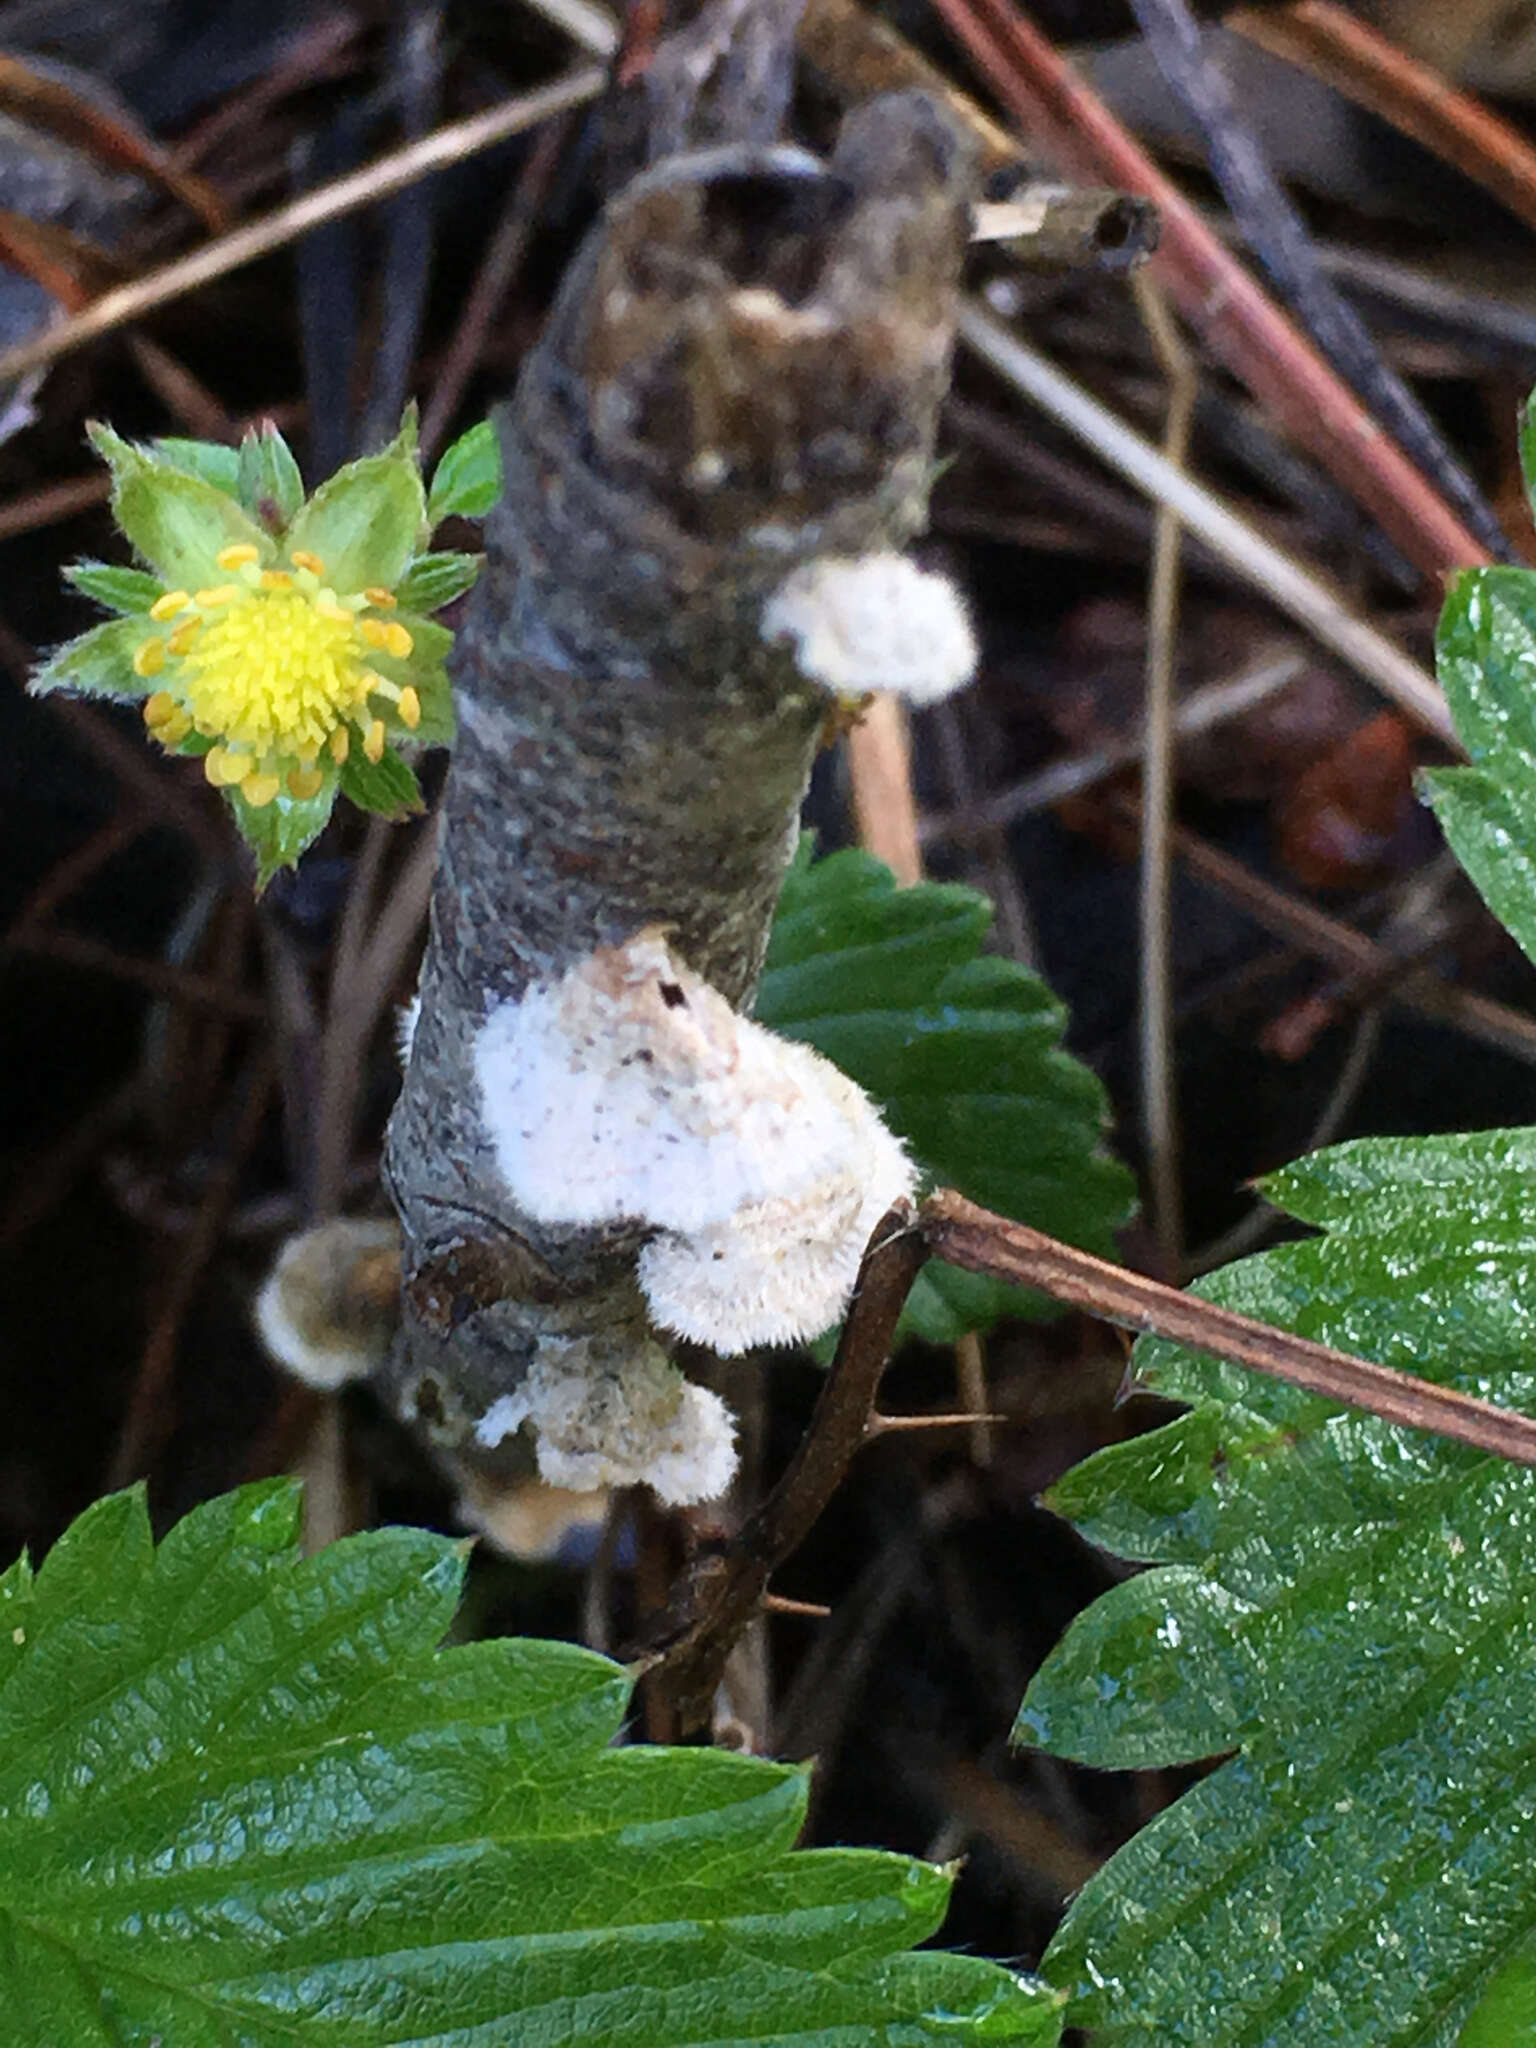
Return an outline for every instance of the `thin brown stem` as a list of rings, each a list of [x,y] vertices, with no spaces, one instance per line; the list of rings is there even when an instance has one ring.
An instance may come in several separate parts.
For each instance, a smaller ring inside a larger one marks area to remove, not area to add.
[[[828,1503],[864,1440],[905,1298],[929,1254],[907,1208],[893,1210],[876,1229],[866,1254],[842,1337],[807,1432],[778,1484],[723,1552],[695,1564],[672,1599],[661,1636],[662,1653],[649,1678],[682,1736],[708,1728],[716,1689],[732,1647],[760,1606],[772,1572],[800,1545]]]
[[[949,1189],[930,1197],[922,1212],[922,1233],[932,1252],[965,1269],[1035,1289],[1124,1329],[1161,1336],[1407,1427],[1428,1431],[1523,1464],[1536,1465],[1536,1420],[1294,1335],[1118,1267],[977,1207]]]
[[[398,193],[436,171],[465,160],[545,120],[596,99],[607,79],[604,70],[590,65],[532,93],[502,103],[439,130],[221,237],[139,280],[103,294],[82,313],[0,356],[0,383],[43,366],[197,288],[287,246],[312,229]]]

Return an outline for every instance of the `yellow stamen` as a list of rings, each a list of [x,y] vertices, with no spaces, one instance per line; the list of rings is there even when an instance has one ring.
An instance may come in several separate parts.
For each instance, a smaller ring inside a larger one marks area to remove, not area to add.
[[[413,651],[413,639],[407,628],[398,622],[391,622],[386,628],[386,648],[389,654],[398,659],[406,659]]]
[[[417,691],[412,686],[406,686],[401,690],[398,707],[400,718],[407,728],[413,731],[419,726],[421,715],[421,707]]]
[[[319,578],[325,575],[325,566],[322,560],[311,552],[304,550],[295,550],[290,553],[290,559],[296,568],[308,570]]]
[[[155,735],[161,744],[167,748],[175,748],[185,739],[192,729],[192,722],[185,710],[177,710],[171,718],[158,728]]]
[[[226,605],[237,599],[243,594],[238,585],[223,585],[198,590],[194,596],[194,602],[199,609],[205,610]]]
[[[368,586],[362,594],[370,605],[380,609],[390,609],[396,607],[397,599],[391,591],[381,586]]]
[[[307,800],[318,793],[324,782],[324,773],[316,767],[301,767],[290,771],[287,780],[288,791],[296,799],[302,801]]]
[[[190,596],[185,590],[177,589],[165,592],[150,608],[148,616],[157,621],[162,622],[172,617],[190,603]]]
[[[261,572],[260,581],[261,587],[270,590],[291,588],[293,584],[293,576],[285,571],[268,569]]]
[[[203,768],[205,777],[209,784],[215,787],[222,787],[222,771],[225,754],[225,748],[216,744],[203,757]]]
[[[351,626],[354,622],[352,613],[335,601],[334,597],[321,597],[314,602],[314,610],[321,617],[333,623]]]
[[[389,701],[398,703],[402,691],[399,685],[370,671],[367,675],[368,695],[382,695]]]
[[[377,765],[385,752],[386,731],[383,719],[375,719],[370,726],[363,742],[365,756],[371,763]]]
[[[259,560],[260,550],[254,544],[240,543],[228,545],[217,553],[215,559],[218,566],[226,570],[235,570],[248,563],[254,563]]]
[[[262,808],[271,803],[278,793],[281,779],[276,775],[264,773],[248,776],[242,787],[242,794],[246,802],[253,808]]]
[[[371,646],[383,650],[388,644],[387,638],[388,628],[384,622],[374,619],[361,619],[358,624],[358,630],[362,638]]]
[[[169,652],[178,657],[185,654],[198,636],[202,626],[202,620],[197,616],[185,621],[170,634],[166,644]]]
[[[330,737],[329,750],[333,759],[340,766],[347,760],[350,748],[350,731],[344,726],[335,730]]]
[[[221,780],[229,786],[245,782],[256,768],[255,758],[248,752],[226,751],[221,770]]]
[[[158,637],[152,637],[140,643],[133,656],[132,665],[134,672],[141,677],[147,678],[157,675],[163,668],[166,656],[165,642]]]
[[[176,715],[178,707],[174,698],[167,691],[155,691],[145,700],[142,711],[145,724],[152,730],[163,727]]]

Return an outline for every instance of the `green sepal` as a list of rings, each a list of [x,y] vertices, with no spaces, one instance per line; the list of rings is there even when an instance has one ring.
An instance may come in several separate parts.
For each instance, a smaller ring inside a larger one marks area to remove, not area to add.
[[[258,431],[246,432],[238,451],[237,495],[245,509],[272,533],[280,532],[296,518],[304,502],[304,485],[298,465],[284,438],[269,421]]]
[[[66,566],[62,572],[66,580],[95,602],[119,614],[145,614],[163,593],[163,580],[148,572],[121,565],[86,561]]]
[[[257,890],[261,892],[279,869],[294,867],[328,822],[336,799],[339,777],[333,763],[322,762],[326,778],[319,792],[310,799],[295,799],[284,789],[267,805],[255,808],[246,801],[238,786],[224,789],[237,830],[257,857]]]
[[[422,745],[446,745],[452,742],[455,730],[451,688],[444,663],[455,637],[449,629],[417,613],[400,610],[388,614],[391,621],[401,623],[412,636],[412,654],[398,658],[381,649],[368,649],[368,667],[397,686],[415,688],[423,713],[417,728],[406,728],[394,706],[379,697],[369,707],[383,718],[392,737]]]
[[[400,738],[417,746],[451,746],[456,736],[456,717],[452,689],[446,670],[440,664],[430,668],[419,669],[411,680],[417,692],[421,715],[416,727],[407,729],[396,712],[381,699],[376,702],[376,708],[384,714],[387,727],[398,723]]]
[[[140,616],[107,621],[62,646],[31,677],[27,688],[36,696],[61,691],[87,695],[141,698],[157,688],[157,681],[139,676],[133,669],[133,658],[146,633]]]
[[[400,819],[421,811],[425,807],[414,770],[391,748],[387,747],[377,763],[369,762],[354,736],[350,752],[340,771],[340,787],[349,800],[365,811],[391,819]]]
[[[486,420],[471,428],[446,449],[433,476],[427,507],[429,523],[434,527],[449,516],[482,517],[492,508],[501,494],[502,478],[498,440],[492,421]]]
[[[202,480],[231,496],[236,495],[239,471],[238,451],[226,444],[181,437],[162,437],[149,444],[153,457],[166,466]]]
[[[136,448],[105,427],[93,425],[87,430],[93,445],[112,472],[111,506],[116,523],[142,557],[172,585],[192,590],[222,581],[224,573],[217,564],[217,553],[231,544],[255,544],[263,561],[272,559],[272,542],[225,490],[149,451]],[[187,442],[188,447],[214,446]]]
[[[409,413],[394,441],[382,452],[350,462],[319,487],[295,518],[284,539],[286,552],[308,551],[325,564],[325,582],[340,593],[352,593],[375,585],[393,590],[416,551],[425,525],[426,505],[418,465],[414,411]]]
[[[435,552],[417,557],[394,592],[400,604],[424,613],[436,611],[469,590],[478,578],[485,557],[461,552]]]

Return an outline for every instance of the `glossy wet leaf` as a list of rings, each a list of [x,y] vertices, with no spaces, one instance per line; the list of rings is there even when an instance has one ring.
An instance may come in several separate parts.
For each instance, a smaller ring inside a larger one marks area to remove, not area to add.
[[[1452,2041],[1491,1973],[1536,1932],[1536,1692],[1536,1473],[1362,1416],[1159,1341],[1137,1348],[1139,1376],[1193,1409],[1169,1427],[1099,1454],[1062,1481],[1051,1500],[1096,1542],[1154,1568],[1121,1584],[1081,1616],[1031,1684],[1017,1725],[1020,1739],[1104,1768],[1149,1768],[1231,1754],[1113,1858],[1075,1902],[1043,1965],[1097,2043],[1399,2048]],[[1397,1367],[1536,1413],[1536,1132],[1508,1131],[1439,1139],[1358,1141],[1302,1161],[1265,1184],[1270,1198],[1327,1233],[1247,1260],[1200,1286],[1210,1298]]]
[[[909,1146],[930,1183],[951,1185],[980,1203],[1097,1253],[1113,1252],[1113,1232],[1134,1206],[1132,1178],[1103,1148],[1108,1103],[1096,1076],[1061,1048],[1065,1011],[1041,980],[1015,963],[980,952],[993,914],[988,899],[967,888],[929,883],[899,891],[884,865],[861,852],[842,852],[813,864],[807,840],[788,874],[774,925],[755,1014],[774,1029],[815,1046],[868,1091]],[[1008,1315],[1047,1312],[1039,1297],[932,1262],[920,1278],[907,1305],[904,1327],[935,1342],[947,1342]]]
[[[1536,578],[1528,571],[1503,568],[1465,572],[1457,581],[1443,609],[1437,637],[1437,670],[1472,766],[1433,770],[1423,777],[1424,787],[1452,847],[1491,908],[1531,958],[1536,959]]]
[[[606,1660],[565,1644],[500,1640],[437,1651],[457,1599],[465,1547],[415,1529],[382,1529],[300,1557],[295,1489],[274,1480],[209,1503],[154,1546],[140,1495],[113,1495],[84,1514],[33,1577],[24,1561],[0,1579],[0,1998],[16,2048],[547,2048],[582,2039],[612,2048],[829,2048],[1055,2042],[1058,1999],[975,1957],[909,1952],[943,1917],[948,1875],[906,1858],[861,1850],[793,1851],[807,1792],[804,1772],[718,1752],[611,1746],[628,1707],[629,1675]]]

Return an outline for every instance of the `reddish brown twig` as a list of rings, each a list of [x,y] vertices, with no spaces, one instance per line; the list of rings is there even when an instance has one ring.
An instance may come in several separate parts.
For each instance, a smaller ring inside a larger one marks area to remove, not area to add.
[[[1267,51],[1305,69],[1424,146],[1487,190],[1524,222],[1536,230],[1536,148],[1508,122],[1428,66],[1411,57],[1364,20],[1329,0],[1298,0],[1296,5],[1275,9],[1238,9],[1224,23]]]
[[[778,1485],[723,1552],[697,1562],[674,1591],[665,1621],[651,1636],[658,1655],[648,1678],[675,1734],[689,1735],[707,1727],[714,1695],[731,1648],[760,1606],[772,1573],[805,1539],[872,1430],[874,1404],[905,1298],[929,1254],[963,1268],[1029,1288],[1127,1330],[1158,1335],[1404,1426],[1431,1432],[1522,1464],[1536,1466],[1536,1419],[1296,1336],[1095,1257],[972,1204],[953,1190],[940,1190],[925,1202],[919,1217],[893,1209],[872,1237],[838,1353],[805,1436]]]
[[[864,1260],[849,1316],[810,1424],[790,1464],[774,1489],[721,1554],[696,1563],[673,1596],[665,1628],[658,1634],[663,1651],[651,1675],[652,1693],[664,1703],[677,1733],[685,1737],[708,1727],[715,1693],[731,1649],[761,1605],[773,1570],[798,1548],[834,1494],[864,1439],[903,1305],[929,1253],[909,1209],[892,1211],[877,1227]]]
[[[1402,1426],[1425,1430],[1523,1464],[1536,1465],[1536,1419],[1332,1349],[1128,1271],[975,1206],[951,1190],[943,1190],[924,1204],[922,1234],[932,1252],[963,1268],[1034,1289],[1125,1329],[1154,1334],[1280,1379],[1342,1405],[1358,1408]]]
[[[1321,357],[1220,242],[1149,156],[1039,32],[1005,0],[935,0],[940,12],[1037,144],[1071,174],[1111,182],[1157,203],[1162,219],[1162,241],[1151,263],[1175,302],[1219,361],[1241,380],[1295,439],[1323,463],[1428,577],[1452,567],[1485,563],[1490,557],[1429,484],[1379,428]]]

